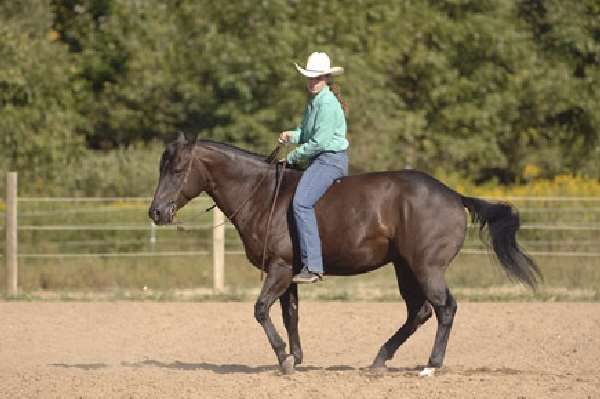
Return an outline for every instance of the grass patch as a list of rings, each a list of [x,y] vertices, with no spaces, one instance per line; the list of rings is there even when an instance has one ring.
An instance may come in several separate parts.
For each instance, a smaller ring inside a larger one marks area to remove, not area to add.
[[[19,287],[23,294],[8,300],[65,300],[232,301],[254,301],[261,286],[260,271],[250,265],[244,255],[227,255],[225,275],[226,291],[220,294],[212,293],[211,229],[212,215],[203,211],[210,202],[203,197],[181,211],[178,217],[183,224],[201,226],[206,228],[179,231],[159,228],[154,231],[155,242],[151,241],[151,230],[88,230],[40,231],[24,230],[19,232],[19,254],[81,254],[82,257],[19,258]],[[462,254],[451,264],[445,276],[451,290],[459,300],[481,301],[500,300],[544,301],[573,300],[599,301],[600,257],[542,256],[535,257],[545,278],[537,291],[522,290],[508,280],[504,272],[489,256]],[[110,201],[102,204],[78,203],[21,203],[19,210],[19,226],[56,225],[131,225],[148,227],[147,204],[139,201]],[[354,301],[359,300],[400,301],[394,269],[388,265],[368,274],[352,277],[328,277],[324,282],[300,289],[301,298],[317,300]],[[546,230],[524,229],[519,232],[519,242],[531,251],[548,252],[597,252],[600,232],[593,229],[568,230],[554,229]],[[551,223],[594,225],[600,222],[600,212],[596,203],[551,203],[530,200],[518,204],[524,224]],[[152,253],[152,251],[204,251],[204,255],[147,257],[89,257],[95,253]],[[228,251],[243,250],[237,231],[226,229],[226,246]],[[475,229],[469,229],[465,247],[472,249],[482,249]],[[0,288],[5,287],[5,274],[0,265]]]
[[[259,270],[250,265],[243,255],[227,255],[225,273],[226,289],[224,293],[213,293],[212,288],[212,259],[208,256],[131,259],[126,262],[112,258],[98,260],[92,259],[86,261],[67,259],[55,264],[35,264],[36,260],[31,260],[21,267],[20,286],[23,293],[16,297],[7,299],[24,301],[47,300],[68,301],[72,300],[193,301],[254,301],[262,285]],[[590,258],[562,258],[540,257],[536,259],[545,278],[536,291],[511,283],[498,265],[493,264],[487,256],[469,255],[460,255],[447,271],[446,276],[450,289],[458,300],[479,301],[600,301],[600,259]],[[300,299],[332,301],[401,301],[392,265],[388,265],[370,273],[349,277],[327,277],[321,283],[300,287]]]

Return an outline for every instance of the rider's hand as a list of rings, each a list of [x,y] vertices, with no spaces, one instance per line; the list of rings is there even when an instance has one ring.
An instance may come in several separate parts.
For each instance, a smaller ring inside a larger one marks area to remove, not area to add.
[[[280,143],[289,143],[291,137],[293,133],[289,131],[284,131],[280,133],[279,140]]]

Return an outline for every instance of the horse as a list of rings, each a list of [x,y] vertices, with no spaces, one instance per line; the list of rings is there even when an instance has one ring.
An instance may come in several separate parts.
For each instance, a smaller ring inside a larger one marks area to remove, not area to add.
[[[467,228],[467,209],[474,223],[479,223],[481,236],[492,250],[508,277],[534,288],[541,276],[538,266],[517,244],[516,235],[520,226],[519,215],[510,204],[461,195],[426,173],[414,170],[403,170],[366,173],[347,176],[335,182],[315,206],[322,246],[325,276],[350,276],[369,272],[389,263],[393,264],[400,292],[407,309],[407,318],[397,331],[381,346],[370,367],[381,370],[404,342],[435,313],[437,326],[433,348],[426,367],[421,373],[429,373],[442,367],[448,340],[457,306],[445,280],[444,273],[463,245]],[[290,373],[304,360],[298,329],[298,285],[291,282],[293,274],[300,269],[296,232],[290,205],[302,171],[283,167],[273,160],[277,154],[267,157],[228,144],[207,140],[189,140],[181,133],[176,140],[166,145],[160,161],[158,183],[149,210],[149,217],[158,225],[172,223],[177,211],[205,191],[230,220],[241,237],[247,257],[251,264],[267,273],[254,307],[254,317],[263,328],[283,373]],[[290,353],[286,353],[286,344],[275,329],[270,316],[270,309],[276,300],[280,301],[284,323],[290,346]],[[270,232],[266,246],[265,241],[270,226]]]

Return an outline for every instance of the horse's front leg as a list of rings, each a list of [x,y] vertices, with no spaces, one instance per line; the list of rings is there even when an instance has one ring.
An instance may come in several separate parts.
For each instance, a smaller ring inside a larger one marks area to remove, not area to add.
[[[289,287],[292,279],[292,268],[281,261],[275,261],[270,264],[268,268],[268,273],[259,296],[255,305],[254,315],[257,321],[261,324],[276,355],[280,366],[284,373],[292,373],[294,365],[294,357],[286,354],[285,348],[286,344],[277,332],[270,317],[269,312],[272,305]]]
[[[290,352],[294,357],[295,361],[295,365],[301,364],[303,360],[303,355],[298,330],[298,291],[297,284],[291,284],[289,287],[280,298],[284,325],[288,334],[290,348]]]

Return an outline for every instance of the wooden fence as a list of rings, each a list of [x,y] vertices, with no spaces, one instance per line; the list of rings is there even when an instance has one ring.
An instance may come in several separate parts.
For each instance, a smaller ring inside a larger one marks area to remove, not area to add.
[[[121,197],[109,198],[56,198],[18,197],[18,178],[16,172],[8,172],[6,180],[6,194],[5,207],[6,249],[5,253],[6,267],[6,295],[11,296],[17,295],[19,286],[18,279],[19,272],[18,258],[86,257],[101,256],[105,257],[130,256],[191,256],[212,254],[213,271],[212,292],[220,293],[225,291],[225,254],[239,255],[241,251],[225,251],[225,229],[232,226],[224,225],[225,217],[218,208],[213,208],[212,224],[186,226],[186,229],[197,230],[203,229],[212,231],[212,251],[153,251],[156,240],[156,228],[153,224],[139,225],[78,225],[18,225],[18,202],[80,202],[119,201],[139,201],[148,202],[150,198],[125,198]],[[64,231],[67,230],[150,230],[150,252],[119,253],[37,254],[19,254],[18,241],[18,231]],[[543,219],[545,223],[528,223],[521,226],[522,230],[567,231],[588,231],[595,238],[600,230],[599,218],[595,215],[592,222],[578,222],[568,219],[564,222],[550,221]],[[595,205],[600,202],[600,198],[589,197],[567,198],[555,197],[505,198],[510,201],[543,201],[547,203],[570,203],[575,201],[587,204],[585,209],[598,215],[600,208]],[[574,250],[528,251],[534,256],[569,257],[589,257],[600,258],[600,254],[595,243],[589,251]],[[471,255],[483,255],[487,253],[484,249],[464,248],[461,253]],[[571,212],[581,209],[568,207],[562,210]],[[528,209],[527,211],[544,212],[548,209]],[[164,229],[176,228],[172,226]]]
[[[7,176],[6,213],[6,284],[7,282],[6,291],[8,295],[16,295],[18,291],[18,266],[17,255],[18,251],[17,212],[17,172],[9,172]]]
[[[18,198],[18,178],[16,172],[7,172],[5,209],[6,220],[6,295],[11,296],[18,295],[18,260],[19,256],[18,247],[18,230],[44,230],[48,231],[59,230],[89,230],[106,228],[106,226],[18,226],[18,211],[17,207],[19,201],[92,201],[121,200],[140,200],[140,198],[30,198]],[[225,286],[225,218],[223,212],[216,206],[213,211],[213,226],[202,226],[202,228],[212,228],[213,292],[218,293],[224,292]],[[178,252],[160,253],[152,253],[146,254],[141,253],[125,254],[113,254],[117,256],[139,256],[182,255]],[[142,229],[151,231],[150,241],[152,245],[156,240],[154,223],[147,227],[142,227]],[[108,229],[115,230],[134,230],[138,227],[126,226],[109,226]],[[28,255],[28,257],[51,257],[53,254],[38,254],[36,255]],[[184,255],[196,255],[202,252],[194,251]],[[61,258],[69,254],[59,254]],[[82,256],[80,253],[73,256]]]

